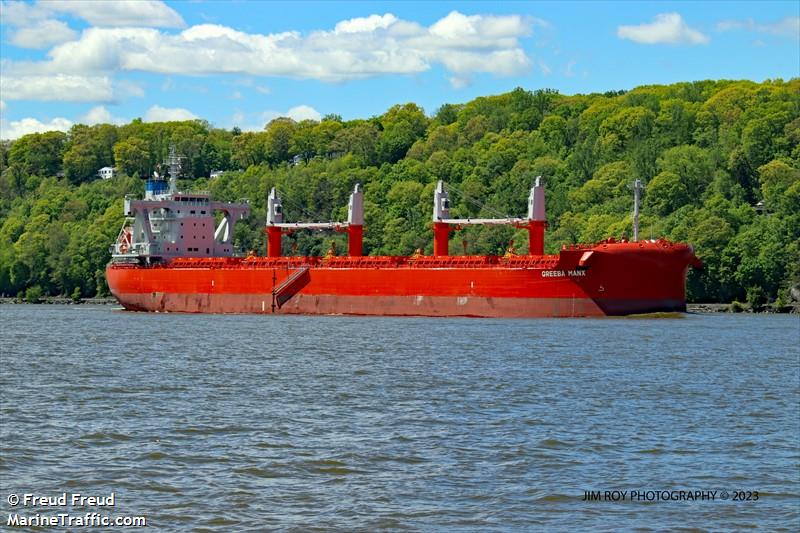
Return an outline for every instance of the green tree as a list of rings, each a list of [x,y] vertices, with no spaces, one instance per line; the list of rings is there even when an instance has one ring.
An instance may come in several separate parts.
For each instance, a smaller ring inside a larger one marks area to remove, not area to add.
[[[766,211],[780,213],[788,216],[800,213],[800,170],[791,166],[780,160],[775,160],[758,168],[758,173],[764,200],[764,207]]]
[[[231,161],[234,166],[243,169],[266,162],[266,153],[264,144],[265,138],[264,133],[246,132],[235,136],[232,143],[232,150]]]
[[[295,121],[289,118],[281,117],[272,120],[265,128],[266,132],[264,139],[264,151],[267,161],[272,165],[287,162],[290,158],[290,150],[291,142],[296,126]]]
[[[99,165],[95,150],[89,144],[74,144],[64,153],[63,160],[63,165],[65,177],[72,182],[77,184],[97,176]]]
[[[707,150],[691,145],[684,145],[665,150],[657,161],[657,167],[662,172],[669,172],[680,177],[683,182],[687,192],[692,197],[699,197],[713,179],[714,165],[713,159]]]
[[[152,166],[149,145],[145,140],[135,137],[130,137],[117,142],[114,146],[114,152],[116,167],[128,175],[132,176],[137,175],[140,177],[149,177]]]
[[[683,179],[679,175],[669,171],[664,171],[657,175],[648,183],[647,188],[646,205],[656,213],[660,215],[666,215],[692,202],[692,198],[689,193]]]
[[[381,117],[380,121],[383,128],[377,147],[377,154],[380,161],[393,163],[403,158],[414,142],[424,134],[427,127],[428,121],[421,108],[414,104],[395,105]]]
[[[43,176],[55,176],[60,170],[67,137],[65,133],[52,131],[44,133],[37,133],[26,135],[16,140],[11,147],[8,154],[8,166],[18,165],[25,174]]]

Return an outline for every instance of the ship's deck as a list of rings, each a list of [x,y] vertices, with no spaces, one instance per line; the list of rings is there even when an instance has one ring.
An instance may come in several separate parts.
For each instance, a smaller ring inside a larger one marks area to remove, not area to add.
[[[261,257],[231,258],[177,258],[165,264],[155,264],[150,268],[221,269],[294,269],[303,267],[348,269],[411,268],[429,269],[444,268],[524,268],[545,269],[554,268],[560,259],[556,254],[543,256],[452,256],[442,257],[420,256],[364,256],[360,257],[338,256],[331,257],[305,256],[280,257],[276,258]],[[114,266],[123,267],[142,268],[142,265],[128,265],[120,263]]]
[[[599,243],[564,245],[559,255],[502,255],[434,256],[415,255],[409,256],[292,256],[272,257],[258,256],[236,257],[180,257],[168,261],[142,264],[138,261],[127,261],[112,262],[112,268],[160,268],[183,269],[297,269],[302,267],[333,269],[499,269],[553,269],[563,262],[566,256],[571,258],[567,261],[577,265],[585,253],[591,251],[616,254],[671,254],[675,252],[682,253],[687,250],[694,257],[691,248],[687,245],[668,241],[664,239],[633,242],[608,239]],[[701,265],[695,257],[692,264]]]

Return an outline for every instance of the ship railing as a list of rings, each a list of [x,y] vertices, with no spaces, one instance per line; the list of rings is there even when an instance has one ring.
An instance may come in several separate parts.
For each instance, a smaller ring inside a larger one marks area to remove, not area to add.
[[[490,265],[497,264],[498,261],[496,256],[448,256],[442,257],[421,256],[414,258],[411,262],[415,268],[438,268],[461,267],[483,267]]]
[[[182,206],[193,207],[197,207],[208,206],[210,202],[206,199],[202,201],[188,200],[172,200],[177,204],[182,207]]]
[[[322,258],[321,265],[327,268],[372,268],[376,269],[383,268],[396,268],[407,263],[407,257],[395,256],[361,256],[357,257],[341,256],[334,256],[332,257],[326,257]]]
[[[562,251],[570,251],[591,250],[601,246],[606,248],[610,245],[625,244],[633,243],[634,244],[638,244],[642,247],[649,244],[654,244],[665,248],[673,246],[675,243],[663,237],[656,239],[641,239],[638,241],[630,241],[625,238],[617,239],[613,237],[611,237],[592,243],[581,243],[563,244],[561,248]]]
[[[445,257],[423,256],[368,256],[354,257],[346,256],[318,257],[314,256],[306,257],[301,256],[272,258],[249,256],[241,260],[242,265],[257,268],[261,267],[294,269],[304,266],[320,266],[326,268],[339,268],[343,269],[364,268],[378,269],[383,268],[488,268],[496,267],[515,268],[549,268],[558,263],[559,257],[554,255],[548,256],[534,256],[522,255],[520,256],[449,256]]]

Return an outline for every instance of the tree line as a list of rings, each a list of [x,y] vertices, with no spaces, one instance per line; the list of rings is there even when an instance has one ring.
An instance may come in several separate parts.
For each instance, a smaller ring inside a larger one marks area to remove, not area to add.
[[[171,144],[183,157],[181,188],[208,189],[220,200],[250,199],[253,210],[249,223],[237,225],[236,242],[243,250],[264,251],[265,198],[273,185],[281,192],[287,221],[344,220],[349,192],[358,181],[365,189],[365,252],[376,256],[431,252],[430,212],[435,182],[441,178],[449,184],[454,217],[524,215],[529,187],[538,174],[546,179],[548,224],[546,251],[555,254],[563,244],[597,241],[608,236],[631,237],[631,183],[638,178],[646,185],[640,225],[642,238],[664,237],[693,244],[706,268],[689,276],[689,301],[788,300],[790,289],[800,283],[800,79],[764,81],[700,81],[583,95],[562,95],[555,91],[517,89],[505,94],[477,98],[465,104],[445,104],[429,116],[415,103],[397,105],[370,119],[345,121],[338,115],[296,122],[288,118],[275,119],[258,132],[219,129],[202,120],[146,124],[138,119],[126,125],[74,125],[69,132],[34,133],[0,146],[0,294],[26,293],[87,297],[108,294],[103,272],[109,257],[108,249],[122,224],[122,197],[143,192],[143,182],[165,159]],[[510,227],[471,227],[454,234],[451,249],[460,253],[504,253],[509,247],[526,248],[527,233]],[[345,251],[343,235],[298,232],[285,239],[286,254],[325,254],[333,240]],[[98,168],[114,165],[120,174],[111,180],[97,180]],[[225,171],[219,178],[207,178],[213,170]]]

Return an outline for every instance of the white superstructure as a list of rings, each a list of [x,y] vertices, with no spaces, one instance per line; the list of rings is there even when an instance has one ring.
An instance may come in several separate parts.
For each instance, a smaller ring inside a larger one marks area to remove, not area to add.
[[[169,259],[179,257],[224,257],[234,255],[233,232],[236,222],[249,215],[250,207],[247,202],[233,203],[213,201],[208,191],[177,192],[177,179],[180,169],[179,159],[171,148],[169,163],[169,187],[163,177],[155,175],[153,179],[147,181],[144,199],[125,198],[124,203],[125,222],[111,251],[113,260],[144,259],[148,262],[152,259]],[[222,216],[217,224],[215,215],[218,211]]]

